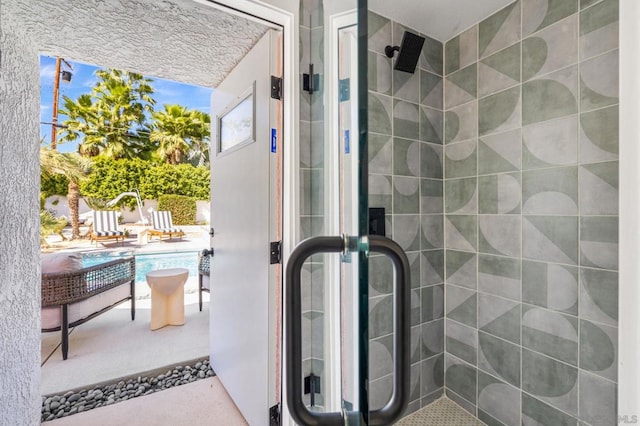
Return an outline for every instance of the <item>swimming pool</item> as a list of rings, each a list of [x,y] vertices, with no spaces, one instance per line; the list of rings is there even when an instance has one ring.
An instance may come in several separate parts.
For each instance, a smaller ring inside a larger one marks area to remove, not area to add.
[[[194,277],[198,275],[198,255],[199,251],[188,251],[184,252],[145,253],[139,254],[134,254],[136,262],[136,283],[142,282],[146,282],[146,274],[151,271],[156,269],[185,268],[189,269],[189,276]],[[128,252],[103,253],[87,253],[83,254],[83,266],[87,267],[117,259],[127,257],[133,254]]]

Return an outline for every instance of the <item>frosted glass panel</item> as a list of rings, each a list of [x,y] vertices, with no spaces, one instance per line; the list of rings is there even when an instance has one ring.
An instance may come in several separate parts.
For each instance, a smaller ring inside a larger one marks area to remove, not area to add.
[[[254,141],[254,99],[253,92],[232,107],[223,115],[219,117],[219,152],[221,153],[241,144]]]

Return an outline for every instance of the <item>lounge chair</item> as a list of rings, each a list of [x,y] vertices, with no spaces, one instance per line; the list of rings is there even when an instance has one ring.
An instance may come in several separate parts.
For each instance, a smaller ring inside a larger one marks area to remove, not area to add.
[[[41,293],[41,332],[51,332],[61,330],[62,334],[62,356],[65,361],[68,355],[68,341],[69,329],[84,323],[128,300],[131,300],[131,319],[135,320],[135,259],[131,257],[119,259],[88,267],[78,269],[82,264],[80,258],[65,255],[61,262],[49,262],[43,257],[42,264]],[[63,253],[57,253],[53,256],[62,257]]]
[[[161,240],[163,236],[168,236],[170,240],[174,236],[180,237],[181,240],[185,233],[180,229],[173,226],[171,211],[152,211],[152,227],[148,231],[148,240],[150,241],[153,236],[158,236]]]
[[[122,243],[124,246],[125,233],[118,229],[118,211],[109,210],[107,211],[93,211],[93,219],[92,230],[90,236],[92,242],[105,239],[115,239],[117,243],[118,239],[122,239]]]
[[[198,267],[199,275],[199,310],[202,311],[203,303],[202,293],[205,292],[210,293],[210,256],[203,253],[199,255],[199,263]]]

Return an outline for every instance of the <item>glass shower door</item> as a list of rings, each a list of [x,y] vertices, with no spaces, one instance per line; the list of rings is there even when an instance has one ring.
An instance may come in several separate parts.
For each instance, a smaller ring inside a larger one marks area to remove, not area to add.
[[[286,405],[293,422],[306,425],[379,425],[391,423],[405,410],[409,384],[409,340],[409,268],[406,255],[396,243],[382,236],[369,234],[366,113],[367,97],[366,1],[302,0],[301,5],[301,29],[302,51],[300,68],[303,89],[301,93],[301,151],[305,155],[301,162],[301,240],[288,259],[285,276],[285,369]],[[393,393],[385,407],[375,411],[369,411],[368,378],[369,313],[368,298],[368,258],[370,252],[378,252],[390,257],[395,271],[394,362],[395,368]]]

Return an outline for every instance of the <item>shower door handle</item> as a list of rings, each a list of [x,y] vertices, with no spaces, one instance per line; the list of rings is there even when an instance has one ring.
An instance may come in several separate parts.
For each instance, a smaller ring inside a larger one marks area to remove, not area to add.
[[[394,241],[383,236],[371,235],[369,239],[369,247],[370,251],[382,254],[390,258],[394,266],[395,276],[394,323],[395,323],[393,344],[394,348],[394,371],[393,392],[390,399],[381,409],[373,410],[369,413],[369,425],[388,425],[398,420],[401,415],[408,405],[410,389],[410,351],[411,347],[410,334],[411,291],[410,274],[410,266],[406,255],[402,248]]]
[[[288,308],[286,313],[285,332],[286,352],[287,360],[286,364],[287,404],[291,415],[297,423],[305,425],[345,425],[345,412],[313,412],[308,410],[302,399],[302,340],[300,319],[302,312],[301,270],[306,259],[317,253],[339,253],[345,250],[346,237],[314,237],[303,241],[292,251],[287,264],[285,278],[285,304]],[[394,311],[395,316],[394,343],[394,383],[392,396],[384,407],[370,412],[368,425],[384,425],[393,423],[402,413],[408,404],[410,387],[410,266],[405,253],[395,241],[381,236],[367,236],[369,250],[383,254],[391,259],[395,270],[395,287],[396,293]]]

